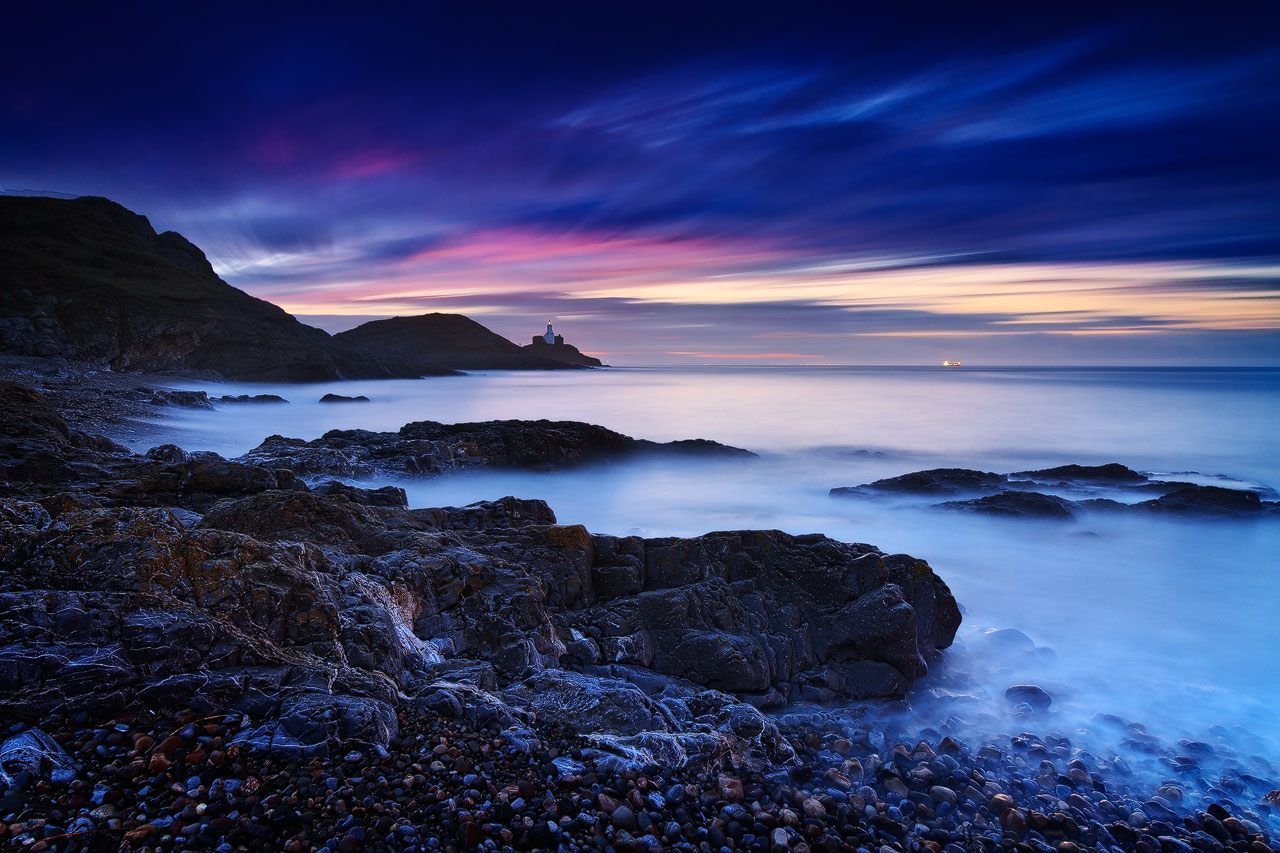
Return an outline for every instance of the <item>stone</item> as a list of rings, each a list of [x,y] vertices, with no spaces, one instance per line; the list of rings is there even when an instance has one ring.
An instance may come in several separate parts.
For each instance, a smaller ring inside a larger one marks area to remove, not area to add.
[[[1005,693],[1005,700],[1013,704],[1025,703],[1037,712],[1042,713],[1048,710],[1052,703],[1052,698],[1043,688],[1033,684],[1017,684],[1009,687]]]
[[[1061,520],[1073,520],[1075,503],[1055,496],[1032,491],[1005,490],[998,493],[970,500],[946,502],[936,505],[941,508],[970,511],[990,515],[1020,518],[1039,518]]]

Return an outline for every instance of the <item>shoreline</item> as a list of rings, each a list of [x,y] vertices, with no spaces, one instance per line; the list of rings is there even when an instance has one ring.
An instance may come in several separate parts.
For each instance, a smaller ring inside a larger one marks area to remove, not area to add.
[[[1128,739],[1168,768],[1170,779],[1158,786],[1112,759],[1080,752],[1063,733],[1015,734],[966,743],[974,728],[956,727],[940,709],[920,732],[904,724],[912,709],[893,704],[785,708],[771,716],[799,759],[760,769],[662,771],[600,755],[592,741],[535,719],[532,753],[514,732],[480,726],[479,706],[435,701],[402,707],[401,733],[384,754],[379,748],[336,751],[327,759],[294,760],[249,748],[226,749],[250,725],[245,717],[205,708],[188,718],[168,718],[143,709],[140,716],[89,714],[40,722],[83,768],[70,783],[43,778],[40,763],[0,795],[1,834],[27,849],[115,849],[126,836],[132,849],[378,849],[468,849],[486,841],[519,848],[730,850],[876,849],[949,851],[1118,849],[1150,852],[1272,849],[1257,837],[1280,817],[1250,771],[1187,785],[1219,761],[1202,752],[1154,740],[1132,724],[1117,723]],[[94,386],[62,389],[84,422],[124,423],[123,408],[93,408],[92,393],[118,401],[137,388],[135,375],[110,374],[102,380],[70,373],[46,381]],[[6,744],[26,730],[28,723],[10,717]],[[502,755],[487,769],[477,755]],[[426,802],[413,790],[422,783],[432,793]],[[1040,723],[1032,713],[1022,719],[1034,730]],[[252,778],[262,793],[246,791]],[[382,810],[364,804],[372,796]]]

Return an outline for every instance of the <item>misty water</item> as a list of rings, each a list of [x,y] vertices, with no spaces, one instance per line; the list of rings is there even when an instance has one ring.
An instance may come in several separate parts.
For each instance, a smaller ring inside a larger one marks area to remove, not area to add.
[[[661,536],[750,527],[820,533],[926,559],[950,585],[966,616],[946,663],[916,687],[916,697],[959,694],[945,710],[973,726],[1005,731],[1056,729],[1101,749],[1109,731],[1094,715],[1113,714],[1171,742],[1182,738],[1229,745],[1255,774],[1273,773],[1280,751],[1280,519],[1198,520],[1112,513],[1064,523],[993,518],[931,508],[923,500],[831,498],[827,490],[926,468],[950,466],[1005,472],[1072,463],[1120,462],[1141,471],[1238,487],[1280,488],[1280,371],[1260,369],[962,369],[826,368],[724,368],[480,373],[462,377],[301,385],[184,384],[214,394],[279,393],[290,405],[219,405],[215,412],[171,410],[147,445],[163,441],[238,456],[272,433],[311,439],[334,427],[392,431],[414,419],[450,422],[510,418],[583,420],[647,439],[708,438],[756,451],[756,460],[647,459],[552,473],[479,470],[432,480],[402,481],[413,506],[457,505],[509,495],[547,499],[562,523],[581,523],[596,532]],[[1012,719],[1003,690],[1020,681],[1041,684],[1054,698],[1047,719]],[[987,631],[1009,627],[1025,633],[1036,648],[1019,646]],[[368,404],[318,404],[330,392],[370,397]]]

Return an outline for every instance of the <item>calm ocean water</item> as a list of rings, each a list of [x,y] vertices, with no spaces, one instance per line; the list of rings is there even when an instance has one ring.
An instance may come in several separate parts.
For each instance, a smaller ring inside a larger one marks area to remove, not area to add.
[[[690,535],[717,529],[770,528],[832,535],[926,558],[948,582],[967,613],[952,663],[968,675],[968,690],[994,709],[1008,684],[1034,680],[1053,693],[1056,724],[1069,730],[1098,713],[1116,714],[1168,737],[1229,737],[1275,761],[1280,755],[1280,521],[1193,521],[1110,514],[1065,524],[984,518],[930,509],[915,501],[831,499],[827,490],[930,467],[953,466],[1009,471],[1067,463],[1119,462],[1148,473],[1192,472],[1280,490],[1280,369],[1060,369],[786,368],[780,367],[481,373],[464,377],[296,386],[188,384],[215,394],[280,393],[292,401],[289,406],[221,406],[214,412],[176,410],[157,426],[155,439],[235,456],[274,433],[311,439],[334,427],[393,430],[412,420],[460,421],[511,418],[573,419],[601,424],[629,435],[658,440],[701,437],[749,448],[762,458],[745,461],[648,460],[553,473],[484,471],[404,484],[416,506],[460,504],[509,494],[547,499],[563,523],[582,523],[597,532]],[[1017,628],[1041,647],[1036,654],[1000,655],[983,633],[990,628]],[[315,401],[326,392],[369,395],[369,404],[322,405]]]

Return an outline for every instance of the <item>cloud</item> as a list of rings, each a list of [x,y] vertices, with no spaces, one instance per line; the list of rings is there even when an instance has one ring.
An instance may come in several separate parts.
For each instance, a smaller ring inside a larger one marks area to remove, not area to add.
[[[496,16],[467,4],[299,18],[282,9],[254,6],[251,28],[234,3],[216,10],[82,10],[73,28],[30,6],[14,13],[13,32],[59,32],[59,62],[50,67],[38,40],[15,38],[0,60],[10,85],[0,96],[0,184],[109,195],[196,241],[231,283],[299,312],[331,316],[380,315],[426,309],[473,311],[524,336],[522,312],[577,316],[610,333],[592,348],[625,347],[639,358],[674,351],[753,354],[740,343],[814,335],[825,358],[852,352],[850,339],[911,335],[992,336],[1055,352],[1068,334],[1222,335],[1226,352],[1245,330],[1267,333],[1277,326],[1280,171],[1280,50],[1271,36],[1280,17],[1274,6],[1170,15],[1140,8],[1001,9],[943,4],[927,9],[736,9],[648,6],[641,13],[610,3],[569,11],[509,8]]]

